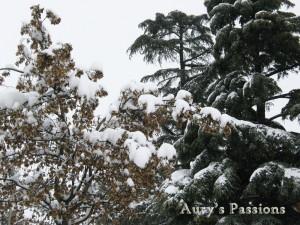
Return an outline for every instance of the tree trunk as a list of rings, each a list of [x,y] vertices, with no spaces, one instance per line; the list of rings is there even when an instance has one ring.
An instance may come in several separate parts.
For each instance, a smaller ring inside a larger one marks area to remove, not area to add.
[[[179,51],[180,67],[180,88],[181,88],[185,85],[187,81],[185,71],[184,53],[184,49],[183,36],[183,28],[180,28],[180,33],[179,38],[180,42]]]
[[[261,102],[257,104],[257,121],[260,123],[264,123],[265,121],[266,116],[265,113],[265,103],[263,102]]]
[[[266,115],[265,103],[264,98],[263,100],[261,96],[257,104],[257,122],[264,124],[266,117],[265,113]],[[255,72],[259,74],[261,74],[263,69],[262,70],[262,66],[260,62],[256,62],[255,65]],[[261,88],[262,88],[261,92],[264,93],[264,88],[263,83]],[[257,50],[257,60],[259,57],[259,50]]]

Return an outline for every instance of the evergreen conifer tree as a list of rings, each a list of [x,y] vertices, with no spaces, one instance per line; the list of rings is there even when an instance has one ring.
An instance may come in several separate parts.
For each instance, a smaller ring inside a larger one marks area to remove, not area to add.
[[[255,0],[244,1],[240,0],[225,1],[218,1],[208,0],[204,2],[210,17],[210,26],[212,31],[216,36],[214,47],[214,54],[215,60],[211,70],[212,73],[218,74],[219,78],[206,91],[209,105],[238,118],[252,121],[269,125],[273,124],[273,120],[279,117],[294,119],[299,115],[299,105],[296,103],[299,98],[299,90],[293,90],[288,93],[283,93],[278,84],[278,79],[289,76],[288,73],[299,70],[300,60],[300,52],[299,33],[300,21],[299,17],[292,13],[284,11],[284,7],[292,7],[293,3],[286,0],[273,0],[269,1]],[[285,98],[289,99],[289,103],[283,108],[281,113],[271,118],[266,118],[266,110],[270,104],[270,101],[281,98]]]
[[[137,53],[139,53],[144,56],[144,61],[151,63],[158,62],[161,64],[163,61],[176,62],[178,66],[174,68],[166,68],[159,70],[153,74],[142,78],[142,82],[153,81],[157,81],[159,87],[165,94],[171,93],[175,94],[179,90],[184,88],[188,83],[197,78],[206,70],[210,57],[212,48],[212,40],[209,28],[205,26],[205,22],[207,22],[207,15],[202,15],[198,16],[188,15],[179,11],[173,11],[166,15],[159,13],[157,13],[154,20],[148,19],[141,23],[139,27],[144,30],[144,34],[137,38],[128,50],[131,56]]]
[[[210,73],[216,78],[206,90],[208,104],[212,106],[203,108],[195,113],[188,123],[184,135],[175,144],[181,169],[175,171],[162,187],[162,195],[154,200],[147,211],[146,224],[156,224],[247,225],[300,225],[299,215],[300,187],[300,151],[299,134],[284,131],[283,127],[273,123],[274,119],[280,117],[291,119],[299,118],[299,89],[286,93],[282,93],[276,78],[288,77],[288,73],[299,70],[300,51],[299,34],[299,17],[292,13],[281,11],[284,6],[294,6],[290,1],[272,0],[268,1],[258,0],[206,0],[205,4],[209,13],[211,30],[216,36],[214,47],[215,62],[211,66]],[[271,118],[266,118],[265,112],[270,100],[287,97],[289,101],[280,114]],[[211,215],[207,212],[193,213],[192,206],[207,207],[214,207],[215,211]],[[232,211],[232,203],[236,203],[240,208]],[[189,211],[184,209],[185,203],[189,207]]]
[[[185,224],[195,224],[208,225],[212,224],[223,225],[258,225],[262,224],[271,225],[300,225],[299,216],[300,184],[300,149],[299,134],[287,132],[282,130],[237,119],[226,114],[221,114],[217,109],[210,107],[199,108],[195,105],[191,107],[189,119],[185,134],[175,144],[179,166],[163,184],[161,188],[161,195],[153,198],[147,208],[143,222],[147,224],[170,224],[174,225]],[[211,215],[205,211],[193,212],[193,207],[213,207],[214,211]]]

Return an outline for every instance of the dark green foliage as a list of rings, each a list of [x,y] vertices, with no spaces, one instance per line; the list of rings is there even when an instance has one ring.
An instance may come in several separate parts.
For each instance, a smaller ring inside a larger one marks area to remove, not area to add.
[[[253,105],[250,98],[244,97],[244,91],[243,87],[247,82],[245,73],[241,71],[234,71],[234,72],[227,74],[224,79],[220,79],[211,85],[206,89],[207,101],[208,104],[230,115],[248,120],[254,120],[256,115],[254,111],[251,106]]]
[[[300,119],[299,117],[300,111],[300,90],[292,90],[291,92],[286,95],[289,97],[289,101],[287,105],[282,109],[282,114],[283,118],[288,118],[292,120],[297,118]],[[284,97],[286,97],[285,95]]]
[[[276,77],[280,78],[288,75],[290,71],[298,71],[300,63],[300,44],[299,40],[300,26],[300,18],[294,14],[289,12],[280,11],[283,6],[290,7],[294,5],[289,1],[277,0],[264,1],[266,0],[230,0],[224,1],[218,0],[207,0],[205,3],[210,19],[210,26],[212,31],[216,36],[213,53],[215,60],[213,64],[213,73],[219,74],[219,79],[211,87],[208,91],[207,95],[211,94],[208,103],[224,112],[236,117],[261,123],[268,124],[274,119],[282,116],[285,118],[295,119],[299,114],[299,107],[295,106],[292,110],[290,105],[285,106],[291,110],[286,111],[274,118],[267,119],[265,113],[270,101],[281,97],[278,94],[282,92],[278,86]],[[235,100],[228,99],[228,94],[236,91]],[[252,106],[256,106],[255,118],[253,118]],[[235,110],[238,103],[240,106],[240,111]],[[230,79],[230,85],[223,80]],[[285,95],[285,99],[293,97]],[[293,101],[293,105],[298,104]]]
[[[274,216],[262,215],[251,216],[247,215],[241,216],[237,215],[228,217],[222,220],[219,216],[219,222],[213,224],[222,224],[226,225],[237,224],[271,224],[294,225],[298,220],[295,211],[288,211],[300,198],[300,177],[294,177],[291,172],[295,172],[300,174],[300,142],[298,137],[291,133],[261,125],[256,125],[246,122],[238,121],[231,125],[231,133],[228,137],[219,133],[208,133],[197,127],[197,123],[192,123],[184,136],[181,140],[181,144],[176,146],[179,153],[179,160],[190,166],[191,175],[192,181],[180,188],[181,191],[174,195],[169,197],[167,202],[172,201],[171,207],[175,207],[183,200],[191,206],[198,204],[208,206],[216,202],[221,206],[227,207],[230,203],[235,202],[242,206],[249,206],[250,201],[256,205],[263,204],[263,206],[284,206],[287,210],[287,214]],[[194,221],[197,216],[189,215],[189,222]],[[173,214],[176,218],[179,212]],[[228,208],[225,214],[228,215]],[[166,205],[167,208],[171,206]],[[209,223],[202,223],[205,225]]]
[[[147,19],[138,26],[144,30],[144,34],[137,38],[128,50],[130,54],[130,57],[138,53],[143,55],[145,61],[149,63],[159,62],[160,64],[164,61],[169,61],[178,63],[178,67],[174,68],[161,69],[153,74],[143,77],[142,81],[157,81],[159,86],[164,93],[173,93],[182,88],[192,79],[197,75],[207,70],[207,66],[210,56],[213,42],[211,37],[209,28],[204,25],[207,20],[207,15],[202,15],[198,16],[188,15],[179,11],[173,11],[166,15],[157,12],[155,20]],[[173,83],[179,82],[178,86]]]
[[[299,134],[285,131],[283,127],[273,120],[279,117],[292,120],[299,118],[300,112],[300,95],[299,88],[283,94],[278,84],[279,79],[286,77],[292,72],[298,72],[300,63],[300,17],[292,13],[284,11],[286,7],[293,7],[293,2],[286,0],[206,0],[205,5],[210,18],[210,28],[215,37],[213,49],[214,62],[205,71],[191,79],[184,87],[192,92],[196,101],[213,107],[235,118],[227,120],[230,132],[203,129],[201,122],[194,120],[190,122],[183,136],[175,144],[178,153],[179,171],[183,168],[189,171],[188,178],[183,183],[173,181],[172,177],[162,185],[162,195],[153,201],[153,205],[161,205],[160,212],[156,214],[156,219],[154,223],[146,217],[147,224],[158,224],[171,225],[175,224],[212,225],[300,225],[300,143]],[[278,215],[241,215],[229,213],[229,205],[232,201],[243,207],[255,206],[284,207],[286,213]],[[190,206],[212,206],[216,204],[225,207],[224,215],[214,214],[210,217],[191,215],[179,215],[182,200]],[[266,118],[266,112],[273,101],[282,98],[288,99],[287,104],[282,108],[281,113],[271,118]],[[163,192],[174,185],[178,190],[173,193]],[[163,221],[159,218],[169,218]],[[172,71],[166,69],[165,73]],[[155,211],[155,207],[149,206]]]
[[[239,177],[235,168],[236,167],[228,167],[224,172],[221,178],[223,182],[216,182],[214,183],[213,196],[215,197],[216,201],[222,204],[230,202],[235,202],[239,200],[238,198],[238,194],[236,193],[241,193],[241,181]]]

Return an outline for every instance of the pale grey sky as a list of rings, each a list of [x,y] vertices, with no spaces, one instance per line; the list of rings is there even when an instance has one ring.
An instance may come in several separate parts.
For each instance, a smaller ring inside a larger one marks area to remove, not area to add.
[[[125,51],[142,32],[137,27],[139,23],[148,18],[153,18],[156,12],[168,13],[173,10],[181,10],[188,14],[200,14],[206,12],[202,0],[107,0],[53,0],[49,1],[45,0],[11,0],[7,1],[2,1],[0,12],[0,26],[1,30],[0,53],[0,66],[14,63],[15,58],[16,46],[20,39],[20,28],[23,21],[29,20],[30,16],[29,6],[39,4],[43,7],[51,9],[61,17],[62,21],[60,25],[48,28],[52,36],[54,41],[64,42],[68,42],[72,44],[74,49],[73,54],[76,62],[84,67],[88,67],[95,63],[100,65],[103,69],[104,75],[103,84],[109,91],[110,97],[103,101],[104,109],[109,101],[117,97],[120,89],[122,86],[132,80],[139,80],[143,75],[152,73],[156,70],[158,66],[148,65],[142,61],[142,57],[133,57],[130,61]],[[285,80],[281,82],[285,90],[289,90],[295,88],[299,88],[300,75],[294,76],[289,80]],[[288,122],[284,124],[291,130],[300,131],[300,127],[298,123],[290,123]],[[300,3],[292,10],[300,14]],[[278,107],[273,108],[271,115],[278,111]]]

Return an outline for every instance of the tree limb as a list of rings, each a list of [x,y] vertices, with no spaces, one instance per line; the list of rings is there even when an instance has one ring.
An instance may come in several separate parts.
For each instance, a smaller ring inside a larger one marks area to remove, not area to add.
[[[287,94],[283,94],[271,97],[265,101],[269,101],[281,98],[290,98],[290,93],[285,93]]]
[[[0,72],[2,70],[7,70],[14,71],[20,73],[25,73],[23,71],[13,68],[5,67],[7,68],[0,68]]]
[[[202,53],[188,59],[184,60],[184,63],[186,63],[198,58],[210,52],[212,50],[208,49],[202,52]]]
[[[28,188],[27,188],[21,184],[17,181],[13,179],[7,178],[0,178],[0,180],[13,182],[15,185],[25,190],[28,190]]]
[[[299,66],[298,62],[297,64],[294,64],[288,67],[282,68],[274,71],[270,73],[265,75],[266,77],[270,77],[277,74],[281,72],[285,72],[284,71],[293,69],[298,66]]]
[[[76,220],[75,220],[73,224],[80,224],[87,220],[91,215],[93,211],[94,207],[92,206],[93,207],[89,207],[86,212],[86,215]]]
[[[286,115],[285,113],[281,113],[279,114],[274,116],[268,119],[269,120],[271,121],[278,118]]]

